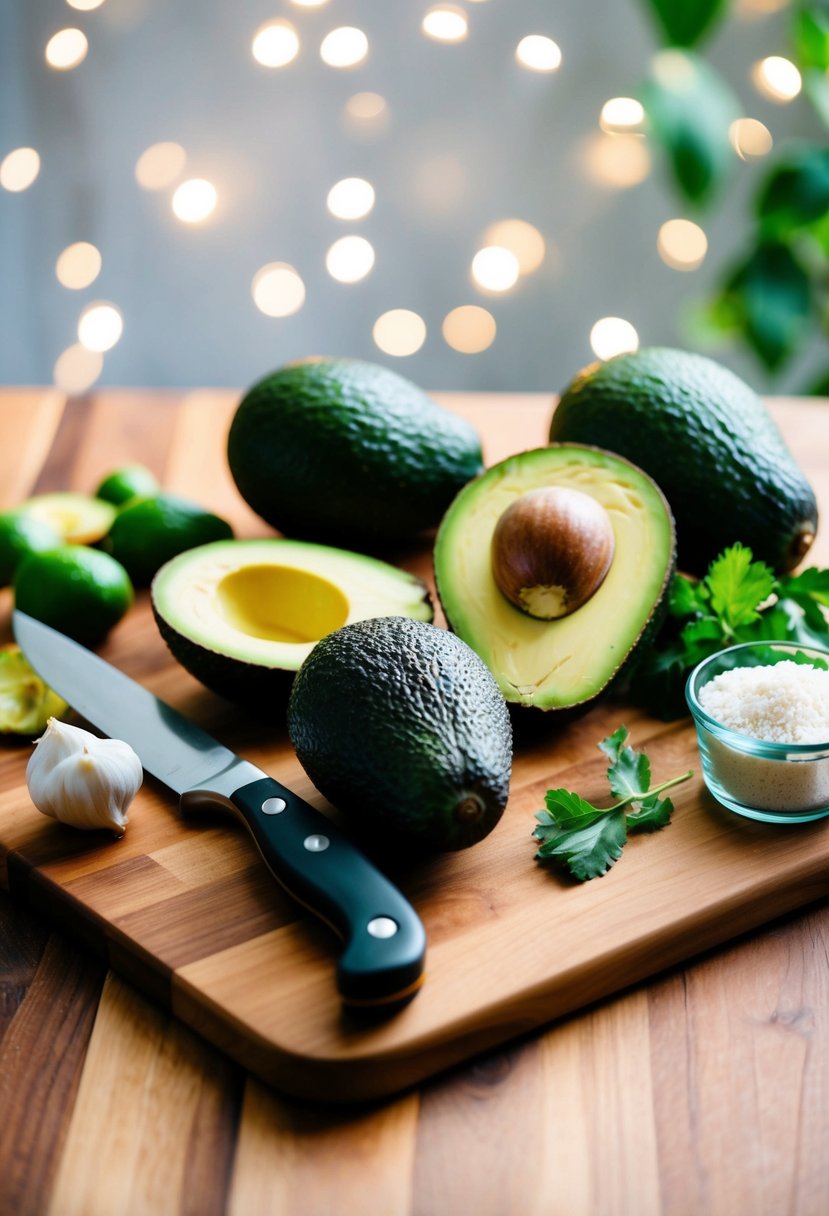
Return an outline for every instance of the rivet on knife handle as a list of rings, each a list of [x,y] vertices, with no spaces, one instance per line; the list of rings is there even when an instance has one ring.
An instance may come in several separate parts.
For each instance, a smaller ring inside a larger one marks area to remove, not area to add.
[[[419,917],[400,891],[340,832],[332,821],[274,780],[266,777],[241,787],[230,795],[230,802],[246,824],[271,872],[293,897],[327,922],[346,944],[337,964],[337,985],[344,1002],[355,1005],[380,1005],[405,1000],[422,983],[426,943],[425,931]]]

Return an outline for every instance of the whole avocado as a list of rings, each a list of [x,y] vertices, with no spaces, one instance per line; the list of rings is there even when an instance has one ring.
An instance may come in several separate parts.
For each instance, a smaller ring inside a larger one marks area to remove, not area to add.
[[[564,392],[554,412],[550,428],[550,441],[594,444],[627,457],[655,479],[668,500],[676,521],[679,568],[700,576],[723,549],[739,540],[779,573],[793,569],[807,553],[817,530],[817,506],[814,492],[789,451],[778,428],[760,398],[739,377],[707,357],[668,348],[648,348],[588,366],[578,374]]]
[[[408,538],[436,525],[457,491],[483,469],[479,436],[470,422],[439,407],[416,386],[386,368],[366,362],[337,358],[311,358],[288,364],[255,384],[242,399],[233,419],[228,438],[228,464],[241,495],[258,515],[287,535],[303,539],[346,543],[351,547]]]
[[[320,640],[303,664],[294,682],[288,708],[288,732],[299,759],[314,784],[335,806],[387,841],[428,851],[454,850],[471,846],[488,834],[499,820],[508,798],[513,738],[507,706],[488,668],[464,642],[444,629],[406,617],[380,617],[349,624]]]

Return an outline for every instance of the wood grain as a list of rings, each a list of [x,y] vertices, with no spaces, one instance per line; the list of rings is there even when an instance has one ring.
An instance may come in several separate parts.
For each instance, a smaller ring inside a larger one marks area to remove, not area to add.
[[[119,1127],[134,1116],[145,1082],[129,1069],[131,1051],[166,1056],[170,1067],[158,1067],[154,1092],[158,1121],[134,1118],[132,1156],[151,1172],[157,1151],[164,1178],[186,1180],[164,1193],[128,1168],[120,1188],[81,1181],[92,1213],[105,1210],[145,1216],[150,1193],[158,1216],[199,1210],[189,1197],[197,1196],[205,1211],[371,1216],[385,1212],[454,1216],[460,1211],[582,1216],[608,1212],[680,1215],[824,1216],[829,1207],[829,1163],[824,1147],[829,1115],[829,908],[822,906],[786,918],[627,993],[454,1070],[402,1098],[365,1109],[332,1111],[277,1097],[126,986],[117,982],[122,1015],[135,1005],[135,1016],[99,1016],[94,1029],[98,1061],[111,1051],[125,1068],[103,1097]],[[96,1126],[99,1089],[89,1083],[47,1095],[51,1065],[37,1045],[55,1042],[56,1010],[76,1027],[78,1002],[87,1010],[86,1029],[62,1040],[62,1065],[83,1081],[102,972],[93,961],[90,986],[57,981],[84,956],[0,893],[0,1212],[26,1215],[58,1210],[54,1181],[73,1177],[66,1153],[69,1126]],[[493,916],[497,908],[498,882],[474,894],[457,884],[442,903],[433,930],[449,940],[470,915]],[[827,479],[826,405],[797,402],[798,425],[788,428],[792,446]],[[156,854],[180,883],[207,881],[214,838],[206,830],[194,857],[174,839],[161,844]],[[213,1079],[215,1088],[190,1122],[185,1166],[175,1157],[179,1098]],[[554,743],[562,764],[575,764],[596,739],[588,721]],[[193,685],[180,695],[218,729],[222,716]],[[547,740],[523,753],[536,780],[543,780]],[[547,918],[534,914],[526,930],[532,941],[557,929]],[[118,1165],[100,1154],[89,1168],[111,1177]],[[210,1197],[197,1186],[202,1170],[214,1189]],[[113,638],[113,653],[125,658],[130,647]],[[18,807],[21,837],[31,810]],[[115,1197],[118,1206],[106,1209],[98,1194]],[[815,559],[828,562],[825,536]],[[303,778],[288,764],[285,771],[301,786]],[[143,1032],[156,1041],[153,1051],[140,1041]],[[84,872],[83,856],[68,862]],[[163,683],[163,661],[153,667]]]

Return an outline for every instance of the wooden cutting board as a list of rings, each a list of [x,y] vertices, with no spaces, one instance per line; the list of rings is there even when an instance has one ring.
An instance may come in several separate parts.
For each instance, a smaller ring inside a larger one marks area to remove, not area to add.
[[[470,850],[393,874],[423,917],[429,940],[426,984],[412,1003],[386,1021],[368,1022],[342,1011],[333,982],[337,940],[280,891],[235,821],[182,821],[173,796],[149,779],[137,798],[124,839],[78,833],[40,816],[29,801],[24,782],[27,747],[0,747],[0,879],[17,896],[104,954],[114,968],[256,1074],[287,1092],[326,1102],[383,1096],[504,1040],[526,1032],[826,894],[829,883],[829,822],[778,827],[742,820],[719,807],[702,786],[694,733],[688,722],[662,724],[624,705],[606,703],[574,721],[545,720],[517,740],[511,798],[502,821],[487,840]],[[0,396],[0,505],[9,506],[33,490],[92,489],[103,474],[128,459],[152,466],[170,489],[190,496],[233,519],[239,535],[267,535],[267,529],[241,502],[224,467],[224,441],[237,394],[216,392],[181,395],[116,391],[67,405],[49,393],[7,391]],[[676,813],[667,831],[632,839],[608,876],[582,885],[536,863],[531,833],[547,787],[563,785],[597,800],[605,796],[604,763],[595,743],[623,722],[651,758],[655,781],[694,768],[694,779],[673,791]],[[173,662],[157,633],[144,596],[101,649],[104,656],[323,810],[328,808],[301,771],[281,724],[258,721],[210,694]],[[545,397],[446,394],[440,400],[475,421],[484,437],[487,462],[543,443],[552,403]],[[829,513],[829,404],[779,401],[773,408]],[[431,580],[429,552],[421,548],[400,555],[401,564]],[[822,536],[808,560],[829,565],[829,542]],[[0,597],[0,640],[7,639],[10,596]]]

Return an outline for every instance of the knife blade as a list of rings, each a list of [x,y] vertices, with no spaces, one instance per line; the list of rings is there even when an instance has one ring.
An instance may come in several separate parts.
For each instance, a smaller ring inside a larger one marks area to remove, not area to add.
[[[293,897],[331,926],[345,944],[336,966],[337,986],[344,1003],[357,1006],[395,1004],[413,994],[422,982],[426,943],[425,931],[418,915],[402,894],[328,818],[255,765],[229,750],[184,716],[95,653],[17,609],[11,618],[16,641],[35,672],[85,719],[109,737],[123,739],[136,751],[145,770],[178,794],[183,812],[219,804],[243,820],[272,874]]]

